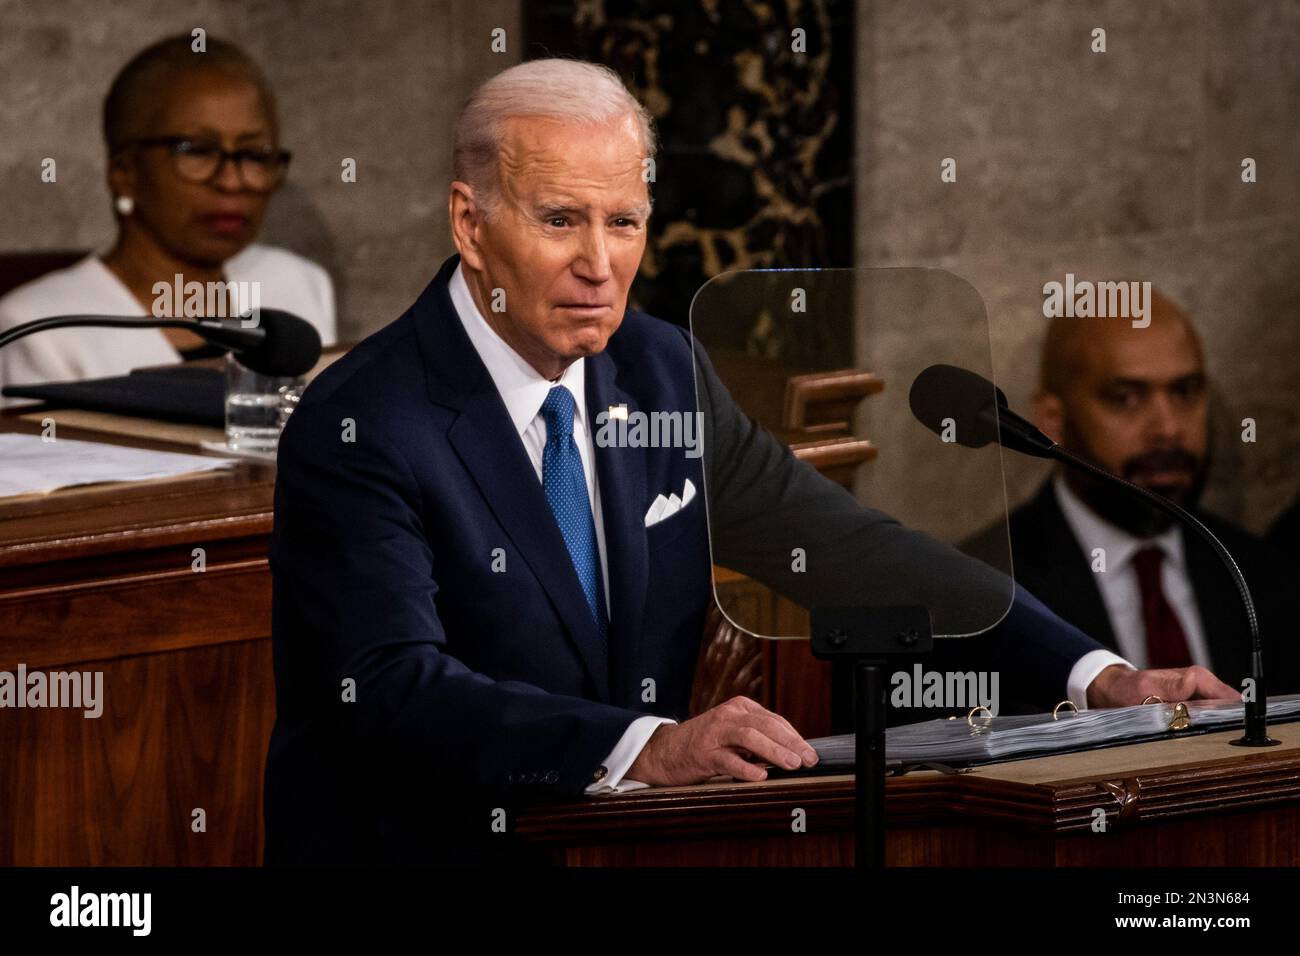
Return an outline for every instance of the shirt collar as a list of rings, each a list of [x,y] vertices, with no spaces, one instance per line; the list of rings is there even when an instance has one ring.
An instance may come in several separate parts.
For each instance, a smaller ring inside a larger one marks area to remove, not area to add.
[[[1103,548],[1107,557],[1107,567],[1120,568],[1127,564],[1135,553],[1145,547],[1156,545],[1163,551],[1167,562],[1180,569],[1184,563],[1183,539],[1176,524],[1160,534],[1150,538],[1139,538],[1101,518],[1079,498],[1058,472],[1053,479],[1053,490],[1059,505],[1076,538],[1088,554],[1095,548]]]
[[[555,384],[565,385],[574,396],[577,422],[585,428],[585,358],[572,362],[556,382],[546,379],[497,334],[485,319],[474,300],[459,262],[449,282],[449,294],[456,312],[471,342],[487,369],[503,401],[517,433],[521,436],[538,415],[548,393]]]

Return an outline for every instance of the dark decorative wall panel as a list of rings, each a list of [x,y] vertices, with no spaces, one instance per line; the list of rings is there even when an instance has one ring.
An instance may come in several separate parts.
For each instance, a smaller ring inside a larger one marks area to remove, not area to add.
[[[589,2],[525,3],[526,58],[573,56],[606,64],[617,71],[655,118],[661,143],[653,192],[655,205],[646,257],[632,295],[636,305],[666,319],[686,325],[692,295],[706,280],[729,269],[853,265],[853,3],[677,0],[658,2]],[[795,29],[803,30],[804,52],[792,50]],[[779,338],[762,346],[769,353],[782,351]]]

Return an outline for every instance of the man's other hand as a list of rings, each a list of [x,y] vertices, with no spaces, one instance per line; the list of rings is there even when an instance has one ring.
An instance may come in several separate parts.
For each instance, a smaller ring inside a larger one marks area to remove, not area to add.
[[[1104,669],[1087,688],[1087,706],[1101,708],[1140,705],[1150,696],[1158,697],[1169,703],[1194,699],[1241,700],[1240,692],[1219,680],[1212,672],[1201,666],[1167,669],[1136,670],[1119,665],[1113,665]]]
[[[663,725],[655,731],[625,776],[630,779],[657,786],[680,785],[700,782],[723,774],[744,781],[762,781],[768,776],[764,763],[790,770],[816,765],[817,754],[786,720],[749,698],[738,696],[678,725]]]

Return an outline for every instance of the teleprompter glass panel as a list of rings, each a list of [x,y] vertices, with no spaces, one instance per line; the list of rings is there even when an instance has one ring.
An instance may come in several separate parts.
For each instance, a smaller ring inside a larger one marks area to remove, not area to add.
[[[935,637],[979,634],[1002,620],[1013,598],[1002,465],[997,443],[969,448],[970,409],[921,372],[937,364],[956,366],[988,380],[988,399],[993,397],[991,352],[985,305],[970,283],[941,269],[901,268],[872,270],[756,270],[727,273],[709,281],[696,295],[689,315],[695,350],[698,404],[703,421],[705,492],[718,604],[734,625],[763,638],[807,638],[807,618],[796,609],[817,606],[928,607]],[[1003,552],[976,563],[953,548],[963,537],[991,530]],[[919,400],[932,420],[927,426],[912,411]]]

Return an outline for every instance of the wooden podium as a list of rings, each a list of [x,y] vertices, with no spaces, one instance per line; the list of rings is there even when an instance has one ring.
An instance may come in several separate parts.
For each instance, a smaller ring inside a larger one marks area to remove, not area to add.
[[[0,710],[0,865],[257,865],[262,854],[262,767],[274,716],[267,539],[272,525],[273,467],[243,461],[227,472],[163,481],[64,490],[45,496],[0,500],[0,670],[99,670],[104,672],[105,714],[88,720],[78,710]],[[1221,734],[1009,764],[955,775],[925,772],[889,781],[889,859],[892,864],[1300,864],[1300,725],[1282,725],[1273,731],[1286,745],[1259,752],[1230,747]],[[747,784],[726,783],[646,791],[534,807],[516,821],[520,837],[552,847],[557,862],[573,864],[846,864],[851,862],[851,777],[831,776]],[[826,699],[795,664],[812,661],[800,642],[786,642],[780,658],[763,659],[762,694],[780,709],[805,711],[809,723],[825,712]],[[56,412],[60,437],[102,439],[103,420],[87,412]],[[0,430],[37,431],[39,424],[8,412],[0,416]],[[145,436],[153,425],[135,437],[116,435],[115,442],[186,450]],[[795,809],[806,812],[806,833],[791,832]],[[1106,833],[1090,830],[1098,807],[1106,814]],[[168,443],[208,437],[167,431]],[[205,570],[195,571],[195,549],[202,548]]]
[[[232,471],[166,480],[62,490],[49,495],[0,499],[0,670],[13,672],[19,662],[31,670],[103,671],[104,713],[89,720],[79,710],[0,710],[0,865],[257,865],[263,838],[261,799],[263,766],[275,710],[270,640],[270,582],[265,551],[272,520],[273,467],[241,461]],[[55,412],[60,438],[103,438],[65,425],[83,413]],[[0,417],[0,430],[33,430],[9,413]],[[195,571],[195,549],[202,548],[204,571]],[[125,444],[158,444],[119,438]]]
[[[1300,722],[1269,728],[1282,746],[1256,750],[1231,746],[1240,731],[1209,734],[1011,762],[959,773],[915,772],[888,780],[886,859],[890,866],[1300,866]],[[575,866],[845,866],[853,863],[853,777],[842,775],[784,778],[755,783],[718,782],[688,787],[656,788],[535,806],[519,816],[515,831],[524,841],[552,848],[554,863]]]
[[[66,489],[43,495],[0,499],[0,671],[102,671],[106,711],[94,720],[70,710],[0,709],[0,865],[259,865],[263,846],[262,790],[265,755],[274,719],[274,692],[270,631],[271,584],[266,552],[273,519],[274,466],[244,461],[229,471],[165,480]],[[798,412],[783,436],[813,465],[839,477],[874,453],[869,443],[846,437],[832,412],[874,384],[867,378],[840,375],[793,384]],[[9,409],[0,413],[0,431],[40,432],[45,417],[54,419],[59,439],[99,441],[194,453],[201,441],[222,440],[220,431],[78,410]],[[794,704],[777,679],[794,689],[806,683],[797,667],[817,664],[804,652],[778,669],[766,660],[755,695]],[[195,549],[202,549],[204,571],[195,571]],[[343,351],[328,349],[317,370]],[[806,694],[809,710],[822,698]]]

